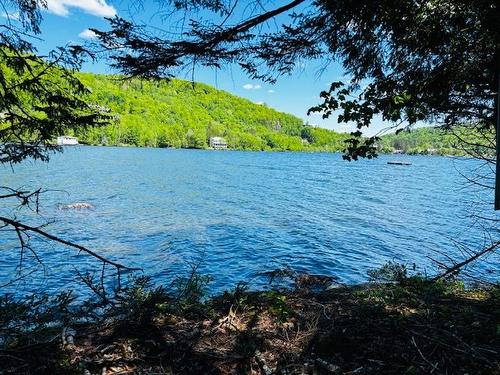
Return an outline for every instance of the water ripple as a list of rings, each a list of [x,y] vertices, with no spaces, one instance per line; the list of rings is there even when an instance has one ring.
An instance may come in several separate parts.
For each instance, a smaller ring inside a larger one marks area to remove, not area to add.
[[[188,270],[190,262],[200,262],[200,271],[214,275],[213,291],[234,286],[238,281],[251,280],[254,286],[265,287],[267,281],[255,275],[274,268],[289,267],[302,271],[331,275],[344,282],[366,281],[366,271],[387,261],[416,262],[424,269],[434,267],[428,256],[438,257],[435,249],[453,257],[460,252],[450,239],[461,240],[476,248],[483,245],[483,232],[468,219],[470,192],[461,188],[464,182],[454,169],[452,160],[440,157],[406,157],[413,165],[405,168],[388,166],[386,156],[375,160],[346,163],[336,154],[261,153],[253,152],[216,152],[184,150],[134,149],[78,147],[55,156],[49,164],[32,163],[17,167],[14,174],[7,168],[0,170],[0,185],[42,187],[64,191],[47,193],[42,200],[42,218],[16,212],[21,218],[40,223],[47,219],[56,221],[49,229],[59,236],[78,242],[123,263],[141,267],[159,283],[169,283],[176,274]],[[75,268],[82,272],[96,270],[96,263],[90,258],[54,244],[40,242],[35,244],[43,256],[46,268],[33,277],[15,286],[15,290],[53,290],[73,284]],[[12,277],[19,262],[19,251],[12,251],[16,238],[6,233],[0,247],[0,284]],[[82,201],[91,202],[97,208],[87,211],[58,210],[58,205]],[[480,266],[498,278],[499,267],[491,264]],[[36,267],[35,259],[26,259],[26,267]],[[0,207],[1,212],[13,212],[14,206]],[[465,169],[474,167],[473,162],[465,162]]]

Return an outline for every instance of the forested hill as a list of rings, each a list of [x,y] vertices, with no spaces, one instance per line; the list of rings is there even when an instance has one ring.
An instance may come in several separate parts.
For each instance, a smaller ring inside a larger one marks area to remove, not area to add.
[[[125,80],[118,76],[99,75],[88,73],[80,73],[79,77],[91,90],[89,101],[95,105],[109,109],[116,119],[112,124],[104,128],[91,129],[77,135],[81,141],[91,144],[124,145],[159,147],[206,148],[210,137],[220,136],[226,139],[229,148],[249,150],[311,150],[342,151],[347,135],[320,128],[315,128],[304,125],[302,120],[292,115],[278,112],[264,105],[259,105],[204,84],[190,82],[181,80],[147,81],[137,79]]]
[[[300,119],[292,115],[279,112],[264,105],[260,105],[207,85],[177,79],[156,81],[147,81],[138,79],[124,80],[121,76],[101,75],[89,73],[78,73],[79,77],[92,91],[87,101],[109,111],[113,115],[114,121],[104,128],[95,128],[76,134],[83,143],[93,144],[188,148],[208,148],[210,137],[219,136],[225,138],[230,149],[251,150],[330,151],[343,151],[348,135],[321,128],[308,126]],[[384,135],[378,142],[379,153],[390,153],[398,150],[404,153],[419,154],[464,155],[464,151],[457,146],[458,137],[444,131],[432,128],[421,128],[406,132]],[[488,137],[473,134],[463,129],[461,136],[476,145],[486,142]]]
[[[487,130],[482,131],[474,130],[464,127],[459,127],[454,129],[453,133],[442,129],[429,127],[414,129],[409,132],[404,131],[397,134],[393,133],[382,136],[378,143],[379,152],[383,153],[400,152],[410,154],[427,154],[450,155],[462,155],[479,153],[485,155],[494,154],[494,144],[495,134]]]

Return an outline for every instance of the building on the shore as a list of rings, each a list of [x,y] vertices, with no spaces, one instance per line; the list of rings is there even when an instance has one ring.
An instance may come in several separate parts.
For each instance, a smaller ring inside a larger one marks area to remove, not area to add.
[[[227,143],[225,139],[221,137],[210,137],[209,142],[210,147],[214,149],[227,149]]]
[[[72,145],[78,145],[79,143],[77,138],[76,137],[68,136],[61,136],[57,137],[57,144],[59,145],[63,145],[67,146]]]

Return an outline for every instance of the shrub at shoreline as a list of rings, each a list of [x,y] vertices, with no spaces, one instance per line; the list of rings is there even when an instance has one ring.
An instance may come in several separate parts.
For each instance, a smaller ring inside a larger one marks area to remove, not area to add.
[[[209,298],[205,294],[209,278],[194,273],[184,279],[180,278],[168,293],[163,287],[151,288],[147,278],[139,278],[117,294],[114,300],[104,303],[97,298],[76,307],[70,292],[53,298],[41,297],[20,301],[5,297],[0,304],[0,374],[300,374],[500,374],[500,289],[496,286],[466,289],[463,283],[455,279],[433,282],[420,277],[408,277],[388,267],[372,274],[373,281],[363,285],[347,286],[328,284],[328,278],[301,274],[294,279],[294,287],[286,289],[276,287],[266,291],[250,291],[240,285],[231,291]]]

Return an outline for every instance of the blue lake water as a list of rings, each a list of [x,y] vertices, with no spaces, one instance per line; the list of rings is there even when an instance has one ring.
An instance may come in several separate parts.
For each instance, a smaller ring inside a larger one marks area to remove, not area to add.
[[[32,223],[54,222],[44,230],[86,246],[110,258],[131,266],[139,266],[158,283],[167,283],[176,275],[187,270],[191,262],[200,262],[199,271],[213,276],[212,291],[233,287],[238,281],[250,281],[253,286],[264,286],[265,280],[258,273],[284,267],[306,272],[336,276],[341,282],[354,283],[366,280],[366,271],[390,260],[419,265],[421,272],[434,272],[436,266],[428,257],[442,259],[461,255],[456,240],[478,250],[488,241],[480,225],[469,217],[473,209],[483,215],[493,215],[491,203],[478,207],[473,203],[485,197],[468,188],[457,169],[467,172],[477,167],[477,162],[439,157],[413,156],[382,156],[377,159],[348,163],[339,154],[317,153],[279,153],[87,147],[75,147],[53,156],[49,164],[35,162],[0,169],[0,184],[17,187],[52,189],[42,196],[40,216],[2,204],[0,215],[13,214]],[[49,290],[73,287],[76,271],[94,270],[100,272],[99,265],[89,257],[55,244],[34,239],[33,244],[44,264],[41,268],[28,253],[21,272],[35,272],[21,281],[2,288],[6,291]],[[0,285],[8,281],[18,270],[20,256],[13,233],[1,232]],[[489,277],[499,278],[499,258],[490,258],[489,262],[480,264],[477,269]],[[95,206],[94,210],[59,210],[58,204],[89,202]],[[394,158],[412,162],[411,166],[387,165]]]

